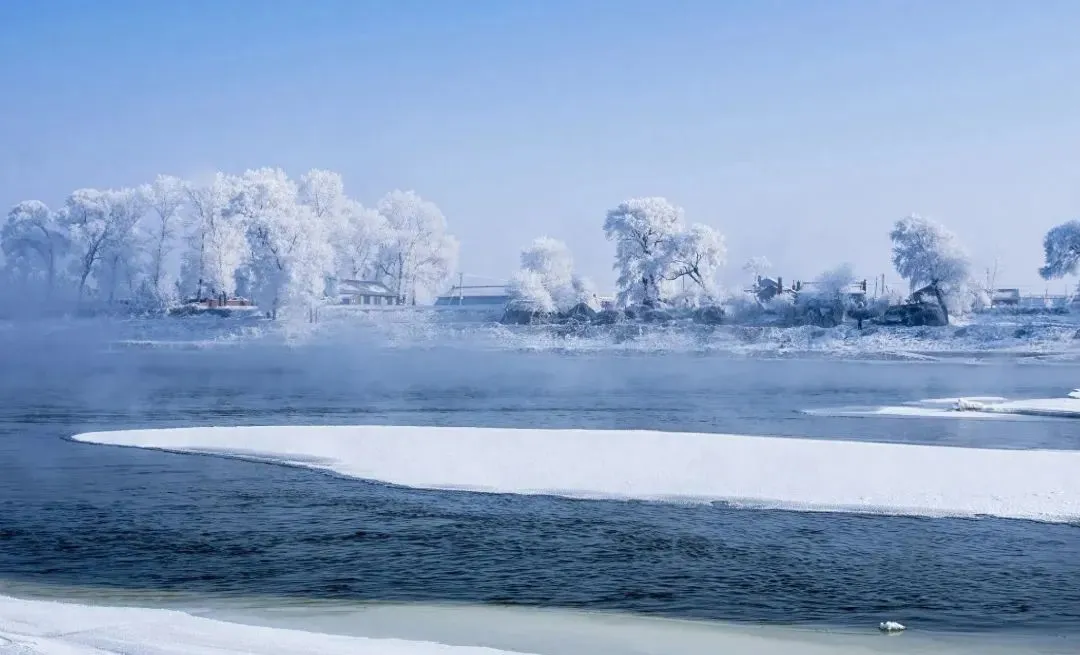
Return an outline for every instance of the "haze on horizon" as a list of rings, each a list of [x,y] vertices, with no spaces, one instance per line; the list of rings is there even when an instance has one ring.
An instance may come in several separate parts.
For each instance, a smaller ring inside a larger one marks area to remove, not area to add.
[[[413,189],[439,205],[462,244],[460,268],[469,274],[505,280],[517,267],[519,250],[540,234],[564,240],[574,252],[577,270],[611,289],[613,252],[602,231],[605,210],[632,196],[662,195],[685,208],[688,220],[710,224],[727,236],[729,284],[745,279],[742,262],[764,254],[784,276],[808,278],[841,262],[850,262],[862,278],[891,272],[888,233],[892,222],[911,212],[932,216],[952,229],[972,254],[976,274],[997,262],[999,284],[1041,290],[1042,237],[1049,227],[1080,215],[1076,155],[1080,144],[1078,4],[1059,0],[1038,3],[822,0],[741,2],[605,0],[522,3],[488,0],[470,3],[342,1],[261,3],[200,0],[168,4],[110,0],[92,4],[60,1],[0,5],[0,206],[34,198],[57,206],[73,188],[137,185],[162,172],[190,178],[278,165],[295,175],[314,167],[339,171],[351,195],[370,205],[391,188]]]

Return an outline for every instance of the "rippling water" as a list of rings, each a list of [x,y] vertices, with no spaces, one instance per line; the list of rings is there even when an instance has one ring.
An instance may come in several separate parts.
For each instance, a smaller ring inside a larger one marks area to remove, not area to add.
[[[728,507],[485,495],[400,489],[267,464],[78,444],[64,438],[86,430],[176,425],[370,423],[666,429],[1008,447],[1080,448],[1080,428],[1071,421],[978,421],[812,416],[803,409],[883,404],[954,395],[1055,396],[1076,386],[1079,368],[1000,361],[984,365],[728,359],[719,356],[561,355],[441,348],[385,350],[338,343],[290,348],[265,344],[194,350],[95,348],[54,343],[48,351],[6,348],[0,391],[0,575],[9,580],[112,588],[366,600],[460,601],[628,610],[677,616],[772,622],[859,624],[892,618],[929,628],[1075,631],[1080,624],[1080,527],[993,519],[928,519],[732,509]]]

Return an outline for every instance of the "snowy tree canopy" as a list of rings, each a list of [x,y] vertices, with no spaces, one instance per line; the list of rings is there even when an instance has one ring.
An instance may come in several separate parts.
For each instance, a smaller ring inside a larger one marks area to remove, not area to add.
[[[149,280],[150,293],[157,299],[163,300],[173,295],[175,290],[169,279],[167,268],[169,255],[176,246],[180,211],[186,199],[185,186],[183,180],[171,176],[159,175],[153,183],[141,187],[139,191],[153,214],[148,230],[151,243]]]
[[[1057,226],[1048,231],[1044,238],[1045,264],[1039,271],[1040,275],[1047,280],[1076,274],[1080,268],[1080,221],[1073,220]]]
[[[945,296],[958,290],[965,285],[970,276],[970,264],[967,254],[957,242],[955,235],[939,223],[923,217],[913,215],[896,222],[890,235],[893,245],[893,263],[898,273],[910,283],[912,289],[925,285],[931,287],[942,309],[947,311]]]
[[[726,251],[723,235],[707,225],[696,224],[687,228],[683,223],[684,210],[659,197],[629,199],[607,213],[604,228],[607,238],[616,242],[616,259],[614,267],[618,274],[617,284],[619,302],[624,305],[639,304],[652,305],[664,300],[672,291],[671,283],[687,277],[701,293],[709,294],[713,292],[715,273],[725,263]]]
[[[605,236],[616,243],[615,268],[618,274],[617,283],[619,302],[624,305],[637,304],[654,304],[661,301],[669,267],[669,252],[672,239],[682,228],[683,210],[660,197],[632,198],[608,211],[604,225]]]
[[[366,208],[356,201],[350,201],[344,209],[343,231],[334,242],[338,277],[349,279],[369,279],[377,276],[378,256],[391,242],[392,235],[385,217],[375,210]]]
[[[332,254],[327,229],[326,214],[318,215],[300,201],[298,185],[281,169],[263,168],[246,172],[240,179],[237,191],[230,204],[229,213],[242,219],[245,226],[251,254],[248,270],[251,291],[259,304],[275,315],[282,305],[310,308],[324,295],[326,273],[331,268]]]
[[[430,295],[446,282],[457,261],[458,241],[447,233],[447,223],[443,214],[435,204],[423,199],[413,191],[396,190],[389,193],[381,199],[377,206],[377,212],[385,218],[389,237],[379,255],[377,269],[393,291],[406,300],[415,303],[418,297]]]
[[[37,201],[21,202],[10,210],[0,229],[3,283],[39,292],[56,288],[67,302],[122,303],[149,309],[162,308],[182,300],[241,295],[253,298],[267,313],[276,314],[279,309],[311,308],[325,301],[334,279],[344,277],[382,281],[409,299],[437,292],[456,264],[458,247],[439,208],[412,192],[393,192],[384,197],[375,211],[348,197],[340,174],[315,168],[294,181],[281,169],[261,168],[234,175],[220,173],[198,184],[166,175],[133,189],[78,189],[69,195],[58,212]]]
[[[590,281],[573,273],[573,259],[569,249],[564,242],[548,237],[539,237],[521,252],[521,270],[511,282],[511,295],[534,307],[539,311],[566,311],[582,303],[595,309],[598,305],[592,285]],[[550,305],[551,309],[538,309]]]
[[[182,295],[198,298],[223,294],[230,296],[236,292],[236,274],[250,258],[250,251],[241,219],[230,213],[232,199],[239,186],[238,178],[218,173],[206,184],[185,184],[184,189],[188,211],[187,230],[187,248],[183,258]]]
[[[511,298],[521,303],[533,312],[544,313],[551,313],[557,311],[557,306],[552,295],[546,286],[543,276],[535,271],[523,269],[516,272],[511,278],[508,290]]]
[[[958,284],[966,281],[970,275],[970,264],[967,254],[958,243],[954,234],[937,222],[915,215],[897,221],[890,235],[893,245],[893,263],[898,273],[914,287],[925,285],[941,285]]]
[[[52,294],[59,261],[67,244],[65,233],[57,222],[55,214],[42,202],[34,200],[21,202],[11,209],[0,235],[0,244],[5,255],[5,267],[19,269],[19,276],[25,280],[31,277],[38,271],[43,271],[47,294]]]
[[[715,276],[726,261],[726,248],[724,236],[713,228],[702,224],[695,224],[673,236],[669,257],[671,269],[668,274],[668,279],[673,281],[685,276],[697,285],[706,294],[714,293]]]
[[[825,300],[835,300],[840,298],[842,293],[850,287],[855,281],[855,275],[853,267],[849,263],[844,263],[823,272],[816,277],[808,290],[809,294],[801,294]]]

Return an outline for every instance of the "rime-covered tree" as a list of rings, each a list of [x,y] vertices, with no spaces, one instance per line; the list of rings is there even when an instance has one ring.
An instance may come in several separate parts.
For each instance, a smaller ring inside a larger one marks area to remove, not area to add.
[[[206,184],[186,184],[184,189],[188,211],[187,248],[183,258],[183,288],[199,298],[221,294],[228,296],[236,293],[236,274],[250,259],[250,249],[247,241],[242,217],[230,212],[231,203],[240,182],[236,177],[218,173]]]
[[[682,230],[683,210],[660,197],[632,198],[608,211],[604,225],[605,236],[616,243],[616,258],[614,268],[618,274],[617,282],[619,303],[624,305],[639,304],[652,305],[661,301],[669,273],[671,242],[675,235]]]
[[[249,268],[253,292],[274,317],[282,307],[310,309],[324,298],[326,271],[331,267],[332,253],[323,220],[299,201],[299,187],[280,169],[265,168],[248,171],[241,177],[230,206],[230,213],[243,218],[251,254]]]
[[[377,277],[380,252],[391,243],[392,235],[386,220],[378,211],[364,207],[358,202],[350,201],[345,210],[344,231],[334,244],[339,278],[366,279]]]
[[[893,263],[898,273],[909,282],[912,291],[921,286],[929,286],[948,319],[946,296],[959,290],[970,277],[970,263],[966,252],[958,243],[954,234],[939,223],[917,215],[912,215],[896,222],[890,235],[893,245]]]
[[[18,269],[20,277],[26,280],[41,273],[48,297],[55,291],[57,272],[67,245],[67,237],[55,214],[43,202],[32,200],[18,203],[10,210],[0,235],[0,244],[5,255],[5,266],[10,269]]]
[[[1074,220],[1057,226],[1048,231],[1043,242],[1045,257],[1045,265],[1039,269],[1040,275],[1047,280],[1076,274],[1080,268],[1080,221]]]
[[[77,284],[77,294],[81,302],[91,275],[98,265],[107,241],[111,235],[108,200],[102,191],[88,188],[74,191],[65,201],[65,205],[58,220],[66,229],[70,240],[73,259],[72,264],[72,272]]]
[[[146,210],[146,200],[138,189],[125,188],[103,191],[103,198],[107,208],[108,233],[102,245],[98,263],[99,269],[95,274],[98,278],[98,290],[106,292],[110,304],[116,298],[118,289],[122,284],[126,289],[126,297],[131,298],[136,295],[137,287],[146,267],[147,253],[145,234],[139,230],[139,223]]]
[[[377,270],[393,291],[408,302],[415,303],[418,297],[435,292],[447,279],[457,260],[458,248],[457,240],[447,233],[447,221],[437,205],[423,199],[414,192],[397,190],[389,193],[380,200],[376,210],[385,218],[389,233],[386,243],[379,254]]]
[[[661,197],[630,199],[608,212],[604,226],[606,237],[616,242],[616,259],[614,267],[617,272],[618,300],[623,305],[639,304],[652,305],[664,300],[671,292],[674,282],[684,278],[693,283],[691,293],[694,297],[714,293],[716,271],[725,263],[726,251],[723,236],[713,228],[697,223],[687,228],[683,223],[683,210]]]
[[[145,230],[150,244],[149,265],[147,284],[154,300],[159,303],[163,303],[174,294],[175,289],[174,280],[170,279],[168,267],[169,255],[176,249],[179,224],[181,220],[180,213],[186,198],[185,184],[181,179],[172,176],[160,175],[151,183],[139,188],[148,208],[149,220]]]
[[[675,281],[685,277],[692,281],[699,292],[707,296],[715,294],[716,274],[726,261],[726,248],[724,236],[709,226],[701,224],[695,224],[686,229],[678,232],[671,239],[667,280]]]
[[[583,302],[591,307],[596,304],[594,291],[590,281],[575,274],[572,256],[568,247],[561,241],[548,237],[539,237],[521,252],[521,270],[510,287],[513,296],[516,290],[534,294],[532,299],[523,297],[521,299],[542,306],[547,304],[545,298],[550,297],[552,306],[563,312]],[[537,294],[533,293],[536,284],[543,288],[546,294]]]
[[[533,270],[521,269],[512,275],[508,288],[510,297],[515,301],[521,303],[532,312],[547,314],[555,312],[558,308],[555,301],[546,285],[542,275]]]

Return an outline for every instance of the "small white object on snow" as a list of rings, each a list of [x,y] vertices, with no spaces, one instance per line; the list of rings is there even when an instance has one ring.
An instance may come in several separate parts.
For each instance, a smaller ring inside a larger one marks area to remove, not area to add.
[[[898,622],[892,621],[886,621],[879,624],[879,630],[888,633],[897,633],[906,630],[906,626]]]
[[[1068,395],[1069,398],[1078,399],[1080,399],[1080,389],[1073,389]]]

